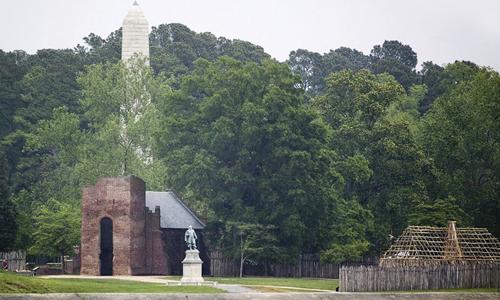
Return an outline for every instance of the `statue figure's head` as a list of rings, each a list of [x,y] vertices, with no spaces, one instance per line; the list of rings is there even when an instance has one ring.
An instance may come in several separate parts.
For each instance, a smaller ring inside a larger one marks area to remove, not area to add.
[[[188,229],[192,229],[192,226],[190,225],[189,224]]]

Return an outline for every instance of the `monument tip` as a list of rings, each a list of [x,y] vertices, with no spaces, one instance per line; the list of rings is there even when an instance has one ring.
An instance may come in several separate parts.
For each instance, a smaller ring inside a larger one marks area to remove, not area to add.
[[[138,6],[138,2],[135,0],[133,4],[134,6]]]

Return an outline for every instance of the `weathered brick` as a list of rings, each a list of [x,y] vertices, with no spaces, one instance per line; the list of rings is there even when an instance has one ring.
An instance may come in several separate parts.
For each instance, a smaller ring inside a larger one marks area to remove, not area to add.
[[[81,256],[81,274],[96,275],[100,274],[99,256],[100,252],[100,222],[102,218],[107,217],[111,219],[113,223],[113,275],[137,275],[146,273],[145,264],[146,251],[145,246],[145,219],[146,215],[145,206],[145,184],[140,178],[133,176],[125,177],[102,178],[92,187],[83,188],[82,211]]]

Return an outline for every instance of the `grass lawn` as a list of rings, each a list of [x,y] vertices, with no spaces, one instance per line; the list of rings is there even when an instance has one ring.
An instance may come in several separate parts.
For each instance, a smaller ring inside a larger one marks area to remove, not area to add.
[[[0,272],[0,293],[219,293],[224,291],[216,288],[204,286],[168,286],[160,284],[110,279],[48,279],[22,276],[5,272]]]
[[[203,277],[209,281],[216,281],[220,284],[236,284],[249,287],[257,285],[262,286],[253,288],[262,292],[302,292],[299,290],[290,289],[278,287],[292,287],[309,289],[328,290],[335,290],[339,283],[338,279],[327,279],[305,278],[286,278],[264,277],[245,277],[241,278],[237,277]],[[473,288],[469,289],[449,289],[427,290],[394,291],[380,292],[381,293],[411,293],[434,292],[495,292],[499,292],[499,290],[494,288]],[[181,276],[168,276],[167,279],[176,280],[180,280]]]
[[[237,284],[247,286],[257,285],[268,286],[280,286],[302,288],[310,289],[327,290],[335,290],[338,285],[338,279],[327,279],[305,278],[261,277],[245,277],[241,278],[237,277],[203,277],[209,281],[216,281],[220,284]],[[179,280],[181,277],[167,277],[168,279]]]

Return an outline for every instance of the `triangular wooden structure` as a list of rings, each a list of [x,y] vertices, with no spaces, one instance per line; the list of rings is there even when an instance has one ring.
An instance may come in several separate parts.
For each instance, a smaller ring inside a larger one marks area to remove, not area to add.
[[[385,253],[380,260],[380,266],[422,265],[435,263],[454,262],[466,262],[470,261],[481,262],[500,262],[500,241],[484,228],[457,228],[454,221],[450,221],[447,227],[413,226],[407,227],[401,235]]]

